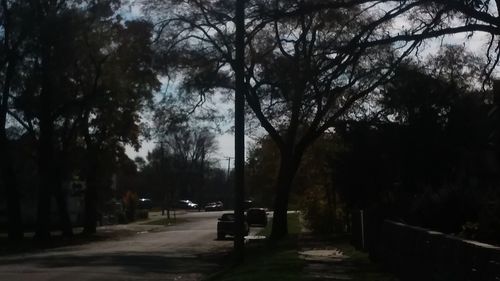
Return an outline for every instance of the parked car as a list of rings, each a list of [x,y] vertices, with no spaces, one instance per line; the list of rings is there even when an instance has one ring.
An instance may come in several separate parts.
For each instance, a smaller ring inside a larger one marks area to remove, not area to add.
[[[244,203],[244,209],[247,210],[253,207],[253,205],[254,205],[252,200],[245,200]]]
[[[208,203],[205,207],[205,211],[219,211],[224,209],[224,206],[222,202],[220,201],[216,201],[218,202],[212,202]]]
[[[224,239],[226,235],[229,235],[234,236],[235,232],[235,218],[234,213],[225,213],[218,219],[217,228],[217,239],[219,240]],[[248,236],[249,230],[249,228],[247,223],[245,221],[245,230],[244,234]]]
[[[193,201],[187,200],[179,200],[176,204],[176,208],[185,209],[198,209],[198,204],[191,202]]]
[[[252,208],[247,210],[246,215],[246,220],[248,224],[248,225],[253,226],[251,225],[262,226],[266,226],[267,224],[267,216],[266,209],[260,208]]]

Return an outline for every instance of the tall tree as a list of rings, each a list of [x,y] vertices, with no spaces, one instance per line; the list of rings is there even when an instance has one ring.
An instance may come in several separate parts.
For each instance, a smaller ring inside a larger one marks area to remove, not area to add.
[[[382,36],[375,28],[387,21],[378,17],[371,17],[358,8],[316,11],[308,13],[293,13],[297,7],[302,8],[315,1],[249,1],[247,5],[246,34],[246,48],[248,55],[245,60],[245,79],[247,104],[264,129],[268,132],[280,151],[280,166],[275,185],[275,196],[272,238],[279,239],[287,235],[287,207],[293,179],[306,149],[340,118],[345,117],[356,104],[390,77],[392,68],[416,47],[418,43],[411,44],[398,53],[388,48],[370,48],[354,44],[368,39],[366,33]],[[231,82],[236,68],[235,51],[232,39],[234,35],[232,10],[225,1],[184,1],[171,3],[174,7],[160,26],[161,36],[158,41],[171,57],[177,68],[183,75],[185,89],[205,92],[209,89],[234,89]]]
[[[88,188],[87,209],[95,210],[95,178],[101,178],[107,181],[113,169],[113,165],[127,143],[137,146],[140,120],[139,111],[154,91],[158,89],[159,84],[152,66],[151,25],[141,21],[126,21],[117,13],[121,1],[90,1],[37,1],[26,3],[27,10],[33,12],[20,14],[20,21],[30,27],[22,64],[22,71],[16,72],[21,88],[16,90],[12,105],[16,105],[14,118],[38,141],[38,150],[35,155],[38,160],[40,184],[39,193],[37,238],[46,239],[49,235],[51,200],[55,197],[64,235],[72,235],[72,229],[67,212],[66,191],[62,186],[62,182],[71,178],[77,170],[84,171],[90,183]],[[70,155],[83,149],[87,150],[86,165],[77,165]],[[107,173],[95,176],[95,171]],[[91,224],[86,230],[95,230]]]
[[[217,144],[214,133],[206,127],[197,128],[197,127],[180,126],[173,130],[165,131],[162,135],[158,135],[160,144],[158,148],[160,153],[159,166],[162,171],[163,176],[161,184],[164,190],[164,205],[168,213],[172,206],[177,196],[184,196],[191,197],[196,200],[199,204],[203,203],[204,182],[207,170],[210,168],[210,158],[217,149]]]
[[[97,27],[98,32],[89,34],[91,53],[82,69],[84,74],[86,66],[90,68],[92,75],[84,78],[81,82],[87,86],[84,96],[87,102],[80,114],[82,118],[81,127],[81,135],[85,145],[87,160],[87,165],[85,169],[87,176],[87,205],[85,231],[89,233],[95,232],[97,192],[110,179],[117,156],[123,149],[124,144],[130,144],[137,147],[141,121],[139,113],[146,102],[150,101],[153,92],[158,90],[160,85],[152,65],[152,58],[153,52],[151,47],[152,29],[150,24],[140,21],[129,21],[124,24],[120,21],[110,20],[106,25],[101,21]],[[89,30],[93,30],[94,26],[89,26]]]
[[[24,4],[14,1],[10,1],[4,0],[0,2],[0,29],[3,31],[0,37],[2,41],[0,49],[0,84],[1,88],[0,99],[0,154],[3,156],[1,162],[1,173],[7,201],[8,210],[9,228],[8,232],[9,238],[17,240],[23,238],[21,210],[18,186],[13,165],[14,160],[9,147],[9,140],[7,136],[7,115],[12,112],[12,89],[16,87],[16,83],[18,80],[17,72],[21,63],[24,51],[24,45],[28,31],[28,27],[23,21],[23,14],[29,14]]]

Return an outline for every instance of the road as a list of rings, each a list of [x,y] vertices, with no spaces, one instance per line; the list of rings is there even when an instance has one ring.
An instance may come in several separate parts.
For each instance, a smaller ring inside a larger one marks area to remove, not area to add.
[[[51,280],[58,281],[109,280],[172,280],[183,281],[199,280],[204,276],[217,270],[219,266],[217,263],[220,259],[217,254],[228,252],[232,246],[232,240],[216,241],[216,221],[222,212],[189,212],[178,216],[186,221],[177,225],[168,227],[158,226],[154,227],[137,224],[122,226],[110,226],[101,228],[100,231],[109,231],[113,228],[127,228],[136,232],[137,234],[119,240],[95,242],[83,245],[59,248],[35,253],[0,257],[0,280],[5,281],[29,280],[34,281]]]

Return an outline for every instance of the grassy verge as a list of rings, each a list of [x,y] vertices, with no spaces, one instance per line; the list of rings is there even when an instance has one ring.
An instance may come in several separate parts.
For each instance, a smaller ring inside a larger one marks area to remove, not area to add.
[[[299,258],[298,253],[297,237],[300,230],[300,224],[298,214],[290,214],[288,218],[290,236],[286,240],[272,244],[265,241],[254,242],[247,244],[245,254],[245,261],[241,264],[229,268],[208,278],[207,280],[228,281],[248,281],[252,280],[267,281],[276,281],[280,280],[295,281],[301,280],[301,273],[305,262]],[[272,223],[269,223],[267,227],[258,234],[269,236]]]
[[[301,225],[298,213],[292,213],[288,214],[288,228],[290,236],[295,236],[295,237],[300,233],[301,229]],[[266,227],[257,233],[258,234],[256,235],[269,237],[271,233],[272,227],[272,218],[268,223]]]
[[[346,261],[356,266],[356,270],[351,273],[350,276],[353,280],[368,281],[392,281],[397,280],[393,275],[383,269],[382,269],[380,265],[371,261],[367,253],[361,252],[355,249],[349,242],[348,237],[343,237],[332,240],[331,245],[340,250],[347,256]]]

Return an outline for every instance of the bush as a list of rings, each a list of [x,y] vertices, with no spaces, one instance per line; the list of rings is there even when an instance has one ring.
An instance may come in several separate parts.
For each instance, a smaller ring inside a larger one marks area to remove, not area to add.
[[[492,197],[489,202],[486,203],[480,213],[479,218],[477,225],[477,240],[484,242],[493,244],[500,245],[500,201],[497,199]]]
[[[120,212],[115,213],[115,217],[118,224],[126,224],[130,221],[127,218],[127,216],[125,212],[122,211]]]
[[[344,233],[346,230],[345,225],[345,217],[343,209],[339,207],[335,196],[331,196],[329,198],[324,186],[316,186],[310,188],[305,192],[300,204],[308,228],[314,232],[323,234]]]
[[[135,221],[138,202],[138,197],[136,193],[135,192],[127,191],[123,197],[123,205],[125,210],[125,214],[128,221],[129,222]]]
[[[136,211],[136,214],[135,219],[138,220],[144,220],[148,219],[149,211],[144,209],[140,209]]]

